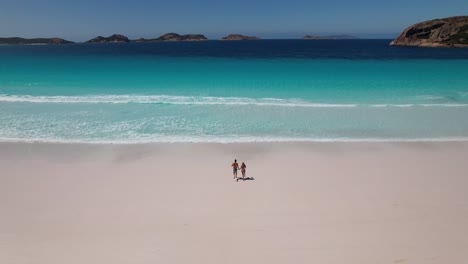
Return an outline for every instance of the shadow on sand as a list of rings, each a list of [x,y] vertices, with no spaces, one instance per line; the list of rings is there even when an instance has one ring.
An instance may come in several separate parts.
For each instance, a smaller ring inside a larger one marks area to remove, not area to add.
[[[238,180],[245,181],[256,180],[252,177],[246,177],[242,178],[244,177],[240,177],[236,179],[236,182],[240,181]]]

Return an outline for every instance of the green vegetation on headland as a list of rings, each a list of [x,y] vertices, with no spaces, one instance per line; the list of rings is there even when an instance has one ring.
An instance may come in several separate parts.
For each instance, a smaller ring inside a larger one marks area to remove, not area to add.
[[[468,47],[468,16],[459,16],[455,17],[451,17],[442,19],[436,19],[422,22],[411,26],[404,30],[395,40],[390,43],[390,45],[401,46],[433,47]]]
[[[458,33],[455,34],[451,36],[449,41],[453,44],[459,44],[468,45],[468,24],[459,29]]]

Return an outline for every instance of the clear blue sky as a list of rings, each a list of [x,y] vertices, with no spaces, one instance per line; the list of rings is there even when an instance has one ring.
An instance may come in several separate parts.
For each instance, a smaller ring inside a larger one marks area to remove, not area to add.
[[[218,38],[229,33],[253,34],[263,38],[292,38],[301,37],[305,34],[350,34],[362,37],[394,37],[406,27],[414,23],[430,19],[459,15],[468,15],[468,0],[384,0],[325,0],[319,1],[305,0],[185,0],[54,0],[0,0],[0,37],[16,36],[29,37],[61,37],[76,41],[83,41],[99,35],[109,35],[113,33],[123,34],[131,38],[146,37],[155,37],[168,32],[205,34],[208,38]]]

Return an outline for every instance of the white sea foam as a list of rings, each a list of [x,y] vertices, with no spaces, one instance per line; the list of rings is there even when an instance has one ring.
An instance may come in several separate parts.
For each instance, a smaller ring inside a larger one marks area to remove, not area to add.
[[[0,102],[38,103],[73,104],[159,104],[182,105],[245,105],[268,106],[293,107],[339,108],[368,107],[412,107],[416,106],[433,107],[468,107],[468,104],[454,103],[426,104],[355,104],[357,103],[343,104],[319,103],[298,99],[264,98],[226,97],[192,96],[149,95],[95,95],[73,96],[43,96],[21,95],[14,95],[0,94]]]
[[[428,107],[467,107],[468,105],[468,104],[464,104],[455,103],[451,104],[421,104],[421,106]]]
[[[378,108],[391,107],[395,107],[402,108],[409,107],[420,106],[417,104],[372,104],[370,105],[361,105],[363,106],[374,107]]]
[[[131,103],[140,104],[162,104],[185,105],[247,105],[270,106],[301,107],[356,107],[356,104],[327,104],[307,102],[300,99],[259,98],[259,99],[252,98],[232,97],[214,97],[180,96],[158,95],[100,95],[78,96],[42,96],[20,95],[6,95],[4,94],[0,96],[0,102],[14,102],[37,103],[82,103],[95,104],[99,103],[104,104],[127,104]]]

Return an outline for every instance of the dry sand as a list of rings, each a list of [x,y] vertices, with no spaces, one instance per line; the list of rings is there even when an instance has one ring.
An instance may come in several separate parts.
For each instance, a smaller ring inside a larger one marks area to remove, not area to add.
[[[154,144],[128,146],[0,143],[0,263],[4,264],[203,263],[307,263],[330,264],[429,263],[457,264],[468,263],[468,143],[302,143],[238,144]],[[234,158],[247,163],[248,174],[256,180],[235,182],[232,177],[230,165]]]

